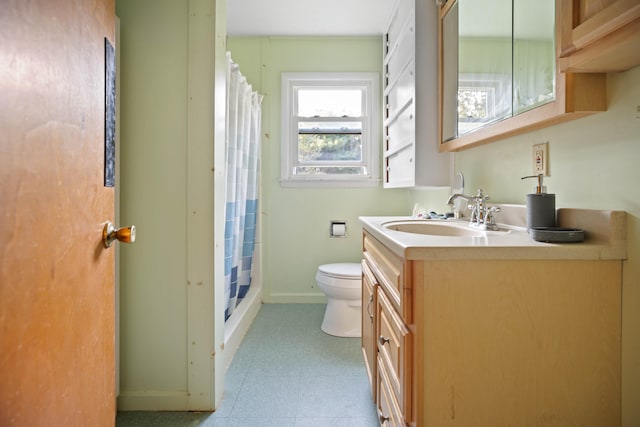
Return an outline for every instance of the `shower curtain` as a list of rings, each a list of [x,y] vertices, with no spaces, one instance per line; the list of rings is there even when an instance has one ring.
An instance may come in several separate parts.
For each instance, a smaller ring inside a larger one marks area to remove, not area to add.
[[[239,66],[232,61],[229,53],[227,53],[227,126],[226,149],[226,185],[225,202],[226,206],[225,219],[225,296],[226,300],[225,320],[229,318],[237,305],[246,294],[251,283],[251,273],[255,242],[258,198],[258,175],[260,144],[261,111],[260,106],[263,97],[255,92],[240,71]]]

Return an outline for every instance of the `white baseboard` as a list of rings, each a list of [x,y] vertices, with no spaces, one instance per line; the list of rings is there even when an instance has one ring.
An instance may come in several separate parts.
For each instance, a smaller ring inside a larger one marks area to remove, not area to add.
[[[155,391],[121,391],[117,401],[117,407],[119,411],[184,411],[189,410],[189,397],[186,391]]]
[[[263,301],[266,303],[301,303],[322,304],[326,304],[327,300],[326,296],[321,293],[273,293],[269,295],[263,295]]]

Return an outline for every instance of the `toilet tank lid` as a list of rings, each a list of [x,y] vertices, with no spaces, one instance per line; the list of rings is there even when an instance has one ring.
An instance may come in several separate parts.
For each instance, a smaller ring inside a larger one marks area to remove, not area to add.
[[[331,264],[320,265],[318,268],[319,271],[325,274],[333,277],[344,278],[360,278],[362,273],[362,269],[360,263],[335,263]]]

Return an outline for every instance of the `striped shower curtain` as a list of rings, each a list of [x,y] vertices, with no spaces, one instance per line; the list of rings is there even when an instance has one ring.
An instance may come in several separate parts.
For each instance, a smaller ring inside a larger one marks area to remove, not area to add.
[[[230,317],[238,303],[248,292],[251,281],[252,263],[255,243],[258,197],[258,174],[260,147],[261,108],[262,96],[255,92],[239,70],[239,66],[232,61],[229,53],[227,53],[227,108],[226,169],[225,256],[225,320]]]

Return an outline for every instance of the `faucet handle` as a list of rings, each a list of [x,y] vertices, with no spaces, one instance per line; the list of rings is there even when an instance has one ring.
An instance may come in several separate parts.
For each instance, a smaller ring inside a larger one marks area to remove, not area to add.
[[[496,225],[496,222],[494,214],[501,211],[501,208],[496,206],[491,206],[487,211],[487,213],[485,219],[485,224],[493,229]]]
[[[468,208],[471,212],[470,217],[470,221],[472,224],[478,222],[479,218],[478,206],[477,203],[468,203]]]

